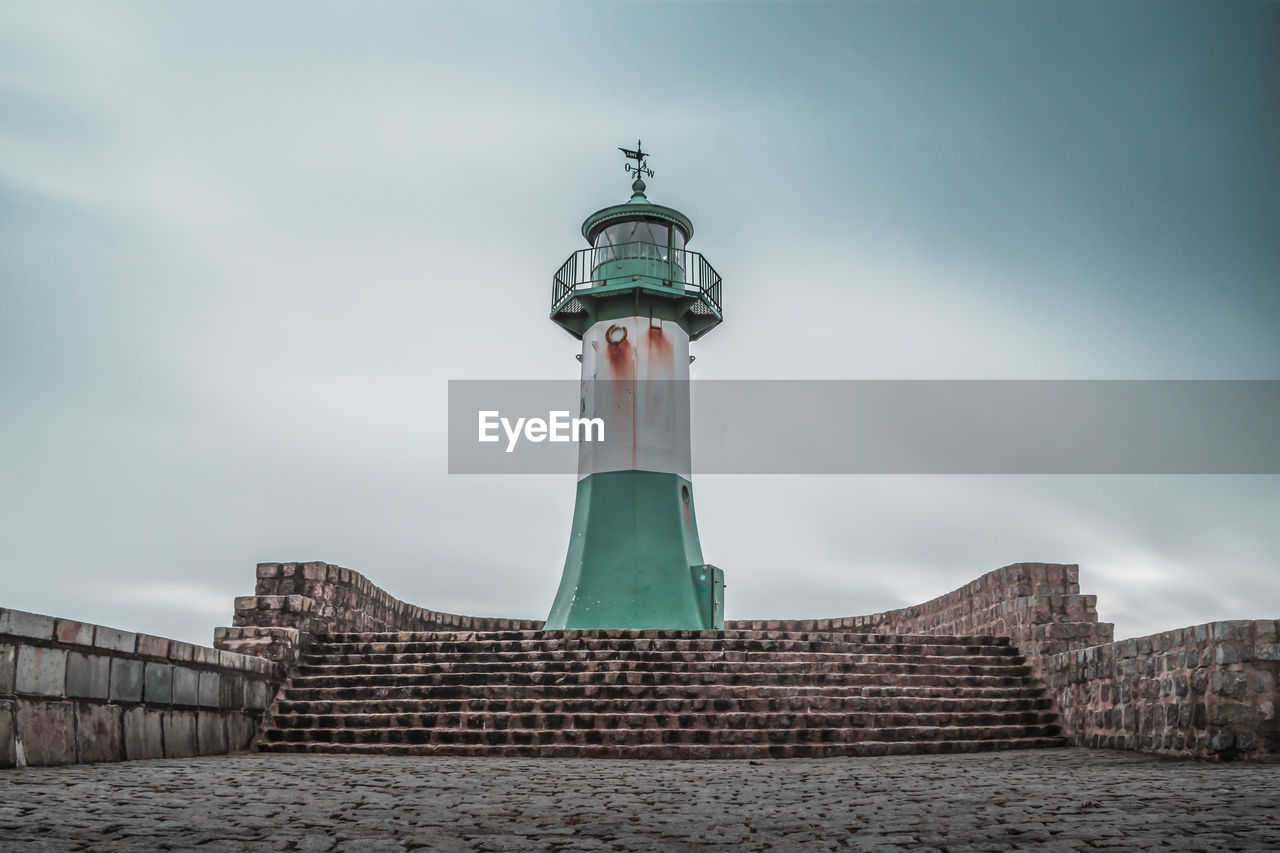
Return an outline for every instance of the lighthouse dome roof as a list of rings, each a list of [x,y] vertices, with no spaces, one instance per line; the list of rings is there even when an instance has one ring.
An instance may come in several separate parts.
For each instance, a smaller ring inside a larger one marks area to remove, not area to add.
[[[669,207],[652,203],[644,196],[645,183],[638,179],[632,184],[633,194],[629,201],[600,209],[587,217],[582,226],[582,233],[588,242],[593,244],[598,233],[606,227],[619,222],[634,220],[658,220],[674,225],[682,231],[686,243],[693,237],[693,226],[691,220],[681,212]]]

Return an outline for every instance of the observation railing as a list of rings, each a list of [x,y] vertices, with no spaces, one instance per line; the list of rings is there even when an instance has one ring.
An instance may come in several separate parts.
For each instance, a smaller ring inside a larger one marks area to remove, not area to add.
[[[578,293],[625,283],[630,284],[641,278],[652,280],[656,286],[698,297],[717,317],[721,315],[721,277],[700,253],[651,243],[633,242],[584,249],[574,252],[553,277],[552,313],[558,311]]]

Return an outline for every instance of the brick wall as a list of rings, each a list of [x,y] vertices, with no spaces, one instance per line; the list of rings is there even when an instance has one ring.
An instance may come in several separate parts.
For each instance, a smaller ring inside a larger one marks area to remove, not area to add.
[[[1169,755],[1221,758],[1280,757],[1280,721],[1277,717],[1280,646],[1277,637],[1280,621],[1265,620],[1216,622],[1047,656],[1043,662],[1044,678],[1056,700],[1072,742],[1081,746],[1133,749]]]
[[[0,609],[0,767],[64,764],[227,753],[245,750],[251,743],[262,713],[271,701],[284,673],[278,665],[266,660],[163,638],[16,610]]]
[[[236,598],[233,626],[215,629],[215,647],[265,657],[290,667],[314,633],[361,632],[536,630],[542,628],[542,621],[464,616],[421,608],[398,600],[355,571],[322,562],[264,563],[258,565],[255,595]]]

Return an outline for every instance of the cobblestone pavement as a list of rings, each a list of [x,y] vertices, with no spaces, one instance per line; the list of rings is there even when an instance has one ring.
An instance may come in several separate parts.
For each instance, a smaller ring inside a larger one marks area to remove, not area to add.
[[[697,762],[336,756],[249,755],[0,771],[0,850],[223,850],[392,851],[407,849],[478,851],[747,850],[1085,850],[1089,849],[1280,850],[1280,766],[1160,760],[1113,752],[1065,749],[974,755],[809,760]]]

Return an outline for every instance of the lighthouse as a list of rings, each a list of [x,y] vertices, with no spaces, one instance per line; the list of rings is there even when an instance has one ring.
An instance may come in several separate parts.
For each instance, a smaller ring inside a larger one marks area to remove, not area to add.
[[[574,252],[554,276],[550,318],[582,343],[580,415],[604,421],[603,439],[579,444],[577,491],[569,546],[559,587],[545,626],[546,630],[611,628],[717,630],[723,628],[723,572],[704,561],[698,534],[691,472],[689,346],[723,321],[720,277],[702,255],[687,248],[694,231],[691,220],[680,211],[648,201],[644,177],[655,177],[639,141],[635,149],[622,148],[627,173],[634,177],[630,200],[598,210],[584,220],[581,231],[589,247]]]

